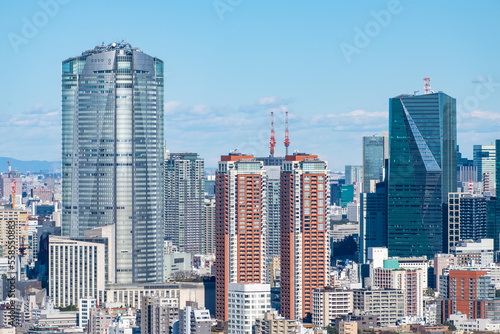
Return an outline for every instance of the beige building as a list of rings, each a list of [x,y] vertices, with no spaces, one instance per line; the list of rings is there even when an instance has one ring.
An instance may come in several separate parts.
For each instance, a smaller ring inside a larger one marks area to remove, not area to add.
[[[5,257],[8,256],[9,246],[9,240],[14,241],[14,245],[17,255],[21,247],[28,247],[28,223],[29,215],[28,211],[20,210],[0,210],[0,246],[2,247]],[[26,250],[25,257],[27,260],[28,254]]]
[[[278,315],[275,310],[265,313],[263,319],[257,319],[255,322],[255,334],[286,334],[291,333],[297,328],[296,324],[294,320],[286,319]]]
[[[330,325],[337,318],[353,312],[353,294],[352,290],[346,290],[339,288],[324,287],[313,292],[313,304],[312,323],[319,327],[325,327]]]
[[[338,332],[338,334],[357,334],[358,329],[357,322],[355,321],[339,321],[336,325]]]
[[[102,244],[75,240],[65,237],[55,236],[49,236],[49,293],[53,300],[55,307],[65,307],[71,305],[77,305],[80,298],[92,298],[97,299],[100,292],[104,292],[105,286],[105,246]]]
[[[203,231],[204,254],[215,254],[215,199],[204,199],[204,220],[205,224]]]

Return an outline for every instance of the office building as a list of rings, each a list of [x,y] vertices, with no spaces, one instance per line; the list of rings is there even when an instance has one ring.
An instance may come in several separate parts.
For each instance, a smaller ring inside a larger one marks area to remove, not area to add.
[[[337,288],[327,287],[313,291],[313,306],[312,323],[319,327],[325,327],[331,325],[336,319],[347,315],[353,312],[353,294],[352,290],[348,290]]]
[[[166,298],[155,296],[142,296],[141,303],[141,334],[167,334],[171,332],[174,321],[178,319],[179,313],[179,307],[178,300],[173,298]]]
[[[74,240],[65,237],[55,236],[49,236],[49,294],[52,298],[53,302],[56,307],[66,307],[72,305],[77,306],[80,299],[98,299],[100,293],[104,292],[105,286],[105,247],[103,244]]]
[[[202,252],[204,254],[215,254],[215,199],[205,199],[203,206],[204,213],[203,211],[204,221],[203,233]]]
[[[211,334],[211,329],[212,321],[208,310],[203,308],[198,308],[198,304],[194,302],[189,302],[184,308],[179,310],[179,334]]]
[[[186,252],[172,252],[174,253],[164,255],[164,275],[165,279],[182,279],[178,275],[182,273],[190,273],[192,269],[193,259],[193,254]]]
[[[161,282],[163,278],[163,266],[162,249],[163,242],[164,172],[163,63],[160,59],[152,57],[124,42],[99,46],[62,62],[62,233],[66,236],[83,236],[84,231],[99,226],[115,224],[116,246],[116,282],[121,283],[146,282]]]
[[[365,193],[361,194],[360,207],[360,228],[359,249],[360,263],[365,263],[367,259],[367,252],[370,247],[387,247],[387,187],[386,182],[381,182],[376,185],[376,189],[374,193]]]
[[[232,154],[221,156],[216,176],[216,259],[215,263],[216,271],[216,319],[227,321],[228,317],[227,306],[229,283],[266,283],[267,257],[266,253],[267,219],[267,176],[262,162],[256,161],[252,155]]]
[[[456,257],[456,264],[462,266],[471,266],[478,265],[487,266],[494,262],[494,239],[481,239],[477,241],[460,241],[454,246],[450,248],[450,253]]]
[[[172,240],[173,244],[182,252],[199,253],[203,252],[203,216],[204,190],[204,160],[198,157],[196,153],[167,153],[166,152],[165,160],[165,239]]]
[[[255,334],[288,334],[294,332],[297,326],[296,321],[292,320],[279,316],[277,312],[273,310],[265,313],[263,319],[255,319]]]
[[[448,238],[446,251],[449,253],[452,247],[462,240],[478,240],[488,237],[487,222],[487,199],[482,195],[477,195],[469,193],[448,193]]]
[[[483,182],[483,188],[484,192],[488,192],[493,195],[495,195],[496,175],[496,145],[473,145],[473,163],[477,170],[477,180]],[[485,183],[486,179],[488,182]]]
[[[327,285],[330,258],[329,241],[329,217],[328,213],[329,193],[329,178],[330,174],[325,161],[319,160],[317,156],[299,153],[288,155],[283,165],[281,176],[281,239],[281,313],[285,318],[299,320],[312,318],[312,303],[313,291]]]
[[[363,192],[366,193],[375,192],[372,189],[372,182],[379,182],[381,179],[381,172],[384,166],[384,154],[385,142],[387,141],[387,137],[381,136],[364,136],[363,139],[363,169],[362,167],[363,175]]]
[[[124,284],[126,285],[119,284],[107,284],[104,291],[100,291],[98,301],[99,305],[127,305],[132,308],[141,309],[141,301],[144,296],[156,296],[160,298],[167,299],[169,304],[178,303],[181,297],[179,284],[167,283],[147,283],[143,284]]]
[[[388,241],[389,255],[404,257],[425,255],[430,258],[443,250],[444,233],[443,228],[443,208],[447,201],[449,192],[455,192],[457,187],[456,136],[456,100],[441,92],[423,95],[402,95],[389,99],[389,130],[390,152],[388,178]]]
[[[361,187],[363,183],[363,166],[355,165],[346,165],[345,168],[345,184],[348,185],[353,184],[357,184]]]
[[[251,334],[253,333],[252,329],[255,324],[256,319],[263,318],[265,313],[271,311],[270,284],[254,283],[229,283],[228,292],[228,334]]]
[[[403,291],[395,289],[379,289],[374,288],[370,289],[357,289],[353,290],[353,306],[355,315],[369,315],[376,316],[381,327],[395,326],[397,321],[401,318],[405,316],[405,303]]]

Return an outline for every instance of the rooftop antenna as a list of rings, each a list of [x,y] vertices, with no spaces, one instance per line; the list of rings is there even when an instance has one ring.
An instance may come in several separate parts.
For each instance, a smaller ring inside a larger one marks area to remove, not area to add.
[[[417,95],[417,94],[419,91],[420,90],[415,90],[414,92],[414,96]]]
[[[288,111],[286,111],[286,119],[285,136],[284,145],[286,149],[286,155],[288,155],[288,148],[290,144],[289,136],[288,123]]]
[[[431,93],[430,79],[431,78],[428,77],[424,78],[424,90],[426,95],[430,93]]]
[[[274,112],[271,111],[271,129],[270,148],[270,156],[273,157],[274,157],[274,149],[276,144],[274,126]]]

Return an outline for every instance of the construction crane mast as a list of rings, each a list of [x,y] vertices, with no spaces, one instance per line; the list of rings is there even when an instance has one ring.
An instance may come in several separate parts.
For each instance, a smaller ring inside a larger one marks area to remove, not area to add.
[[[274,149],[276,144],[274,126],[274,112],[271,111],[271,128],[270,147],[270,156],[273,157],[274,157]]]
[[[286,155],[288,155],[288,148],[290,144],[289,136],[288,123],[288,111],[285,111],[286,115],[285,132],[285,136],[284,145],[286,149]]]
[[[16,185],[15,180],[12,176],[12,172],[11,168],[10,161],[7,161],[8,165],[8,167],[9,177],[12,184],[12,209],[15,209],[15,203]]]

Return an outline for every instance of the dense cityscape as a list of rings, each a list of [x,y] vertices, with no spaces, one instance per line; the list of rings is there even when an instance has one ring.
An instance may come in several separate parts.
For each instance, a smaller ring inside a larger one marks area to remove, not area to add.
[[[198,153],[170,152],[163,139],[164,62],[123,41],[95,47],[62,62],[62,169],[58,171],[19,171],[8,162],[0,180],[1,195],[2,299],[0,317],[1,333],[327,333],[356,334],[375,330],[444,333],[453,330],[500,331],[500,251],[500,206],[495,195],[500,183],[496,176],[500,171],[500,139],[493,145],[474,144],[473,159],[463,158],[457,143],[456,100],[445,93],[431,91],[430,78],[424,78],[424,94],[404,94],[389,99],[389,131],[362,138],[362,165],[347,165],[344,172],[330,172],[327,163],[312,152],[288,152],[292,137],[286,112],[282,146],[274,127],[274,112],[269,115],[269,156],[258,157],[249,152],[222,152],[216,169],[206,168],[203,157]],[[283,148],[284,156],[275,155],[276,148]]]
[[[393,0],[359,3],[286,4],[217,0],[201,4],[157,0],[143,3],[42,0],[22,5],[2,4],[5,31],[0,106],[2,137],[0,141],[0,334],[45,334],[68,333],[113,334],[437,334],[500,333],[500,193],[500,117],[495,66],[500,50],[492,40],[498,37],[496,17],[500,4],[486,1],[472,6],[464,1],[439,3]]]

